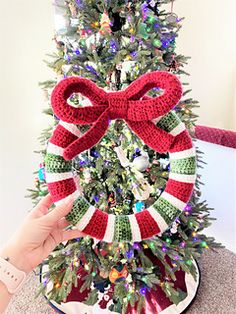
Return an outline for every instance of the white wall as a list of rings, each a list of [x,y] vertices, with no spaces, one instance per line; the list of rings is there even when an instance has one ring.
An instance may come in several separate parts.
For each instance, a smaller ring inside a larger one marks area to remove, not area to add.
[[[191,76],[188,80],[192,89],[192,96],[200,102],[200,107],[196,112],[199,116],[199,124],[215,127],[236,130],[236,79],[236,12],[236,0],[177,0],[174,5],[174,11],[181,17],[185,17],[183,23],[183,27],[180,31],[179,38],[177,42],[178,52],[191,57],[186,70]]]
[[[9,9],[8,1],[0,1],[0,34],[2,46],[0,52],[1,85],[0,102],[1,106],[0,125],[0,171],[1,175],[0,190],[0,246],[4,243],[23,218],[26,212],[31,206],[31,201],[24,198],[26,188],[34,186],[34,177],[31,173],[38,169],[39,157],[32,151],[39,148],[37,138],[47,123],[45,116],[40,113],[44,107],[43,97],[37,82],[49,79],[53,75],[43,62],[46,53],[54,50],[53,37],[53,8],[50,1],[15,0]],[[199,121],[203,124],[219,127],[232,128],[235,122],[232,113],[234,94],[233,90],[234,70],[235,65],[234,60],[235,51],[233,45],[235,33],[233,23],[235,16],[234,4],[235,0],[227,0],[223,2],[219,0],[178,0],[175,6],[180,15],[186,17],[179,41],[179,51],[192,57],[188,70],[191,74],[189,81],[192,88],[194,98],[199,99],[201,105]],[[215,216],[219,218],[217,227],[226,228],[221,219],[222,213],[230,217],[231,213],[229,206],[217,208]],[[225,235],[215,228],[213,232],[219,240],[225,242]],[[235,230],[229,230],[232,234]]]
[[[0,245],[6,240],[22,219],[26,211],[31,208],[31,200],[24,198],[27,188],[34,186],[34,176],[32,172],[38,169],[40,158],[32,152],[40,147],[37,138],[40,134],[43,127],[47,125],[45,115],[42,115],[42,109],[45,108],[44,99],[41,90],[38,86],[38,82],[48,79],[53,74],[44,63],[45,55],[54,49],[53,39],[53,8],[49,1],[16,0],[11,5],[6,1],[1,1],[0,6],[0,36],[1,40],[0,59],[0,67],[1,71],[0,78],[0,103],[1,107],[0,122],[0,146],[1,150],[0,159],[0,171],[1,175],[0,188],[0,198],[1,202],[0,209]]]

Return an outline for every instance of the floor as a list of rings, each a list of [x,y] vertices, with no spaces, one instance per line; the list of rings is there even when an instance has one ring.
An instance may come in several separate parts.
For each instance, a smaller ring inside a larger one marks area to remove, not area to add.
[[[236,255],[227,249],[222,249],[217,252],[208,251],[203,255],[201,260],[199,263],[201,270],[201,282],[197,297],[192,305],[187,312],[187,314],[236,314]],[[44,298],[41,295],[38,299],[34,300],[34,296],[37,290],[38,279],[32,273],[29,277],[24,287],[12,300],[5,314],[56,314],[47,304]]]

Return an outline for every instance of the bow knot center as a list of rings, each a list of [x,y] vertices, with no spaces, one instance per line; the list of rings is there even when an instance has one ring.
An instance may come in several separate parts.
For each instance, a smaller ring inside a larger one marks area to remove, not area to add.
[[[128,105],[128,101],[124,94],[124,92],[120,91],[116,92],[110,92],[106,95],[108,95],[109,113],[110,119],[126,119],[127,117]]]

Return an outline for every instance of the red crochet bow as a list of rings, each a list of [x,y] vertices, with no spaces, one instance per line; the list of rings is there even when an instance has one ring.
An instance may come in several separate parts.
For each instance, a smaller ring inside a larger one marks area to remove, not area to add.
[[[156,126],[152,120],[164,115],[168,113],[179,101],[182,95],[182,89],[180,81],[174,75],[167,72],[158,71],[145,74],[132,83],[125,90],[114,92],[107,92],[88,79],[80,77],[69,77],[60,81],[54,89],[51,98],[53,110],[56,116],[66,122],[76,124],[93,124],[91,128],[81,137],[72,142],[64,151],[63,155],[66,160],[70,160],[83,151],[92,147],[98,143],[104,135],[109,125],[110,119],[124,119],[131,129],[151,148],[161,153],[168,150],[173,141],[173,136]],[[74,93],[80,93],[89,98],[93,106],[89,106],[80,108],[74,108],[67,103],[67,99]],[[154,98],[144,96],[151,88],[160,88],[164,90],[163,94]]]

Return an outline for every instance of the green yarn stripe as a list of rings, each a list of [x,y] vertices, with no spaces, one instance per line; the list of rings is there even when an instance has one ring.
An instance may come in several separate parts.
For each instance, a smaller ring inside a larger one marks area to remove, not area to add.
[[[181,121],[178,117],[175,112],[170,111],[170,112],[161,118],[156,125],[158,127],[169,133],[170,132],[181,123]]]
[[[162,217],[169,226],[177,216],[178,217],[181,213],[181,210],[180,210],[165,199],[161,197],[152,205]]]
[[[66,215],[66,219],[70,221],[72,225],[76,225],[82,218],[88,210],[91,205],[90,204],[83,196],[79,196],[75,201],[73,205],[72,209],[70,213]]]
[[[187,158],[172,160],[170,158],[170,169],[172,173],[183,174],[190,175],[194,175],[196,171],[196,158],[194,157],[189,157]]]
[[[115,219],[115,227],[113,241],[121,242],[126,241],[131,241],[132,239],[132,233],[130,223],[128,216],[116,216]]]
[[[44,160],[45,164],[45,168],[46,172],[51,173],[62,173],[71,171],[72,167],[72,161],[67,161],[61,156],[56,155],[48,153],[47,153]]]

